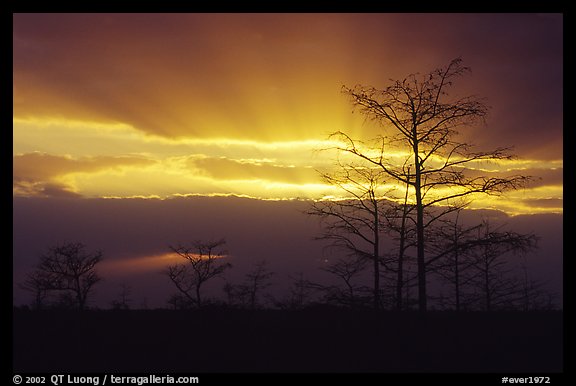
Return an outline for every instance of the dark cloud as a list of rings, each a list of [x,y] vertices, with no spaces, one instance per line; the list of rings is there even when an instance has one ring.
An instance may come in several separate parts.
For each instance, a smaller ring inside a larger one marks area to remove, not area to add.
[[[555,208],[562,209],[563,207],[563,199],[553,198],[543,198],[541,199],[526,199],[522,200],[525,205],[535,208]]]
[[[52,245],[68,241],[81,241],[91,249],[103,249],[108,265],[103,265],[110,280],[102,285],[101,295],[105,298],[108,288],[123,281],[133,284],[135,298],[147,297],[151,303],[163,306],[172,289],[161,273],[162,267],[144,270],[118,270],[114,262],[133,261],[136,265],[139,259],[168,252],[171,244],[187,243],[196,240],[209,240],[226,238],[234,269],[234,280],[239,280],[255,261],[268,260],[273,270],[279,272],[280,288],[289,281],[287,276],[299,271],[309,271],[313,276],[322,256],[322,247],[312,239],[318,232],[317,223],[301,213],[309,206],[304,202],[286,202],[264,201],[230,197],[197,197],[162,200],[130,199],[83,199],[79,200],[27,198],[15,197],[14,202],[14,279],[16,284],[45,249]],[[27,296],[22,291],[18,297]]]
[[[510,178],[516,176],[522,176],[529,177],[530,181],[527,183],[526,188],[535,188],[545,186],[558,186],[563,184],[563,167],[556,167],[552,168],[512,168],[505,170],[489,170],[465,168],[461,169],[466,176],[473,178]]]
[[[70,173],[81,172],[94,172],[106,169],[111,169],[124,166],[135,165],[147,165],[155,162],[144,158],[128,157],[116,157],[108,156],[84,157],[77,159],[61,156],[39,153],[27,153],[29,154],[15,155],[13,158],[13,182],[15,190],[21,193],[26,192],[35,192],[48,196],[75,195],[71,190],[60,184],[49,181],[53,178]]]
[[[16,195],[23,196],[51,197],[56,198],[77,198],[82,197],[82,195],[72,191],[68,186],[62,184],[46,182],[36,182],[24,180],[14,180],[13,186],[13,190]]]
[[[210,240],[226,238],[231,261],[234,266],[227,280],[237,283],[256,261],[266,260],[277,274],[273,291],[283,292],[297,272],[303,272],[308,279],[321,280],[325,279],[320,269],[324,258],[333,258],[323,248],[323,243],[314,240],[321,230],[316,219],[302,213],[309,208],[310,203],[305,201],[266,201],[233,197],[193,197],[163,200],[151,199],[87,199],[69,200],[62,198],[31,198],[15,197],[14,202],[13,256],[15,299],[17,303],[27,301],[27,294],[16,286],[48,246],[69,241],[83,242],[90,249],[103,249],[105,260],[101,268],[106,280],[98,286],[99,303],[105,307],[116,297],[122,282],[133,287],[133,300],[139,305],[145,297],[150,306],[164,306],[168,297],[173,291],[168,279],[162,275],[162,263],[142,270],[141,261],[150,261],[150,257],[165,254],[170,244],[187,243],[194,240]],[[468,224],[476,223],[483,217],[509,226],[516,231],[537,233],[540,237],[540,249],[526,258],[531,265],[537,268],[531,271],[535,276],[548,280],[555,291],[561,293],[562,279],[562,215],[540,215],[508,217],[504,213],[492,210],[465,211],[462,217]],[[215,282],[217,294],[221,295],[223,281]]]
[[[533,188],[541,186],[559,185],[563,185],[563,167],[559,168],[549,169],[527,169],[517,170],[516,172],[526,176],[530,176],[534,179],[529,185],[529,187]]]
[[[81,195],[71,191],[65,186],[56,184],[52,184],[48,183],[50,184],[45,184],[39,192],[41,196],[49,197],[64,198],[77,198],[81,197]]]

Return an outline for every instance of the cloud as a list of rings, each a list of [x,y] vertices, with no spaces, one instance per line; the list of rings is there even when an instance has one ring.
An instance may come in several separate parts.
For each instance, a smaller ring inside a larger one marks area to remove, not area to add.
[[[563,166],[559,168],[547,169],[532,169],[520,170],[519,172],[525,175],[532,176],[534,180],[529,183],[529,188],[535,188],[545,186],[563,186],[563,179],[564,175],[563,170]]]
[[[536,199],[527,199],[523,200],[524,204],[530,207],[543,208],[563,208],[563,198],[538,198]]]
[[[106,156],[75,158],[39,153],[31,153],[13,156],[13,179],[14,193],[18,195],[35,195],[60,197],[61,196],[73,197],[80,196],[70,186],[58,181],[58,178],[75,173],[91,173],[131,166],[140,166],[154,164],[153,160],[131,157],[116,157]]]
[[[471,175],[500,177],[516,174],[537,176],[522,196],[514,196],[512,200],[559,198],[562,190],[562,15],[496,14],[14,14],[13,30],[14,194],[79,195],[91,197],[206,195],[234,195],[278,199],[301,197],[316,198],[335,193],[330,187],[319,184],[315,169],[327,171],[335,158],[313,150],[331,146],[323,141],[334,131],[343,130],[354,138],[371,139],[382,133],[382,128],[353,111],[346,97],[340,93],[340,85],[366,84],[381,88],[414,72],[423,73],[446,64],[458,54],[474,72],[458,81],[454,93],[483,95],[493,107],[486,126],[464,129],[462,139],[478,143],[478,150],[515,145],[520,160],[470,171]],[[514,201],[491,203],[491,207],[514,209]],[[405,31],[404,25],[418,25],[422,28]],[[521,210],[530,211],[529,200]]]
[[[264,180],[277,182],[294,184],[321,183],[318,172],[313,167],[279,165],[269,161],[247,160],[234,160],[226,158],[207,158],[190,158],[187,163],[195,169],[199,169],[211,177],[216,179],[229,180]]]
[[[491,162],[467,163],[467,167],[460,168],[456,167],[455,170],[459,171],[469,178],[511,178],[517,176],[524,176],[529,178],[525,187],[528,189],[534,189],[546,186],[563,186],[563,160],[555,160],[545,161],[533,159],[516,159],[514,160],[503,160]]]
[[[48,182],[41,182],[21,180],[13,183],[13,190],[16,196],[36,196],[41,197],[64,198],[80,198],[82,195],[73,191],[67,185]]]
[[[160,158],[156,155],[142,156],[116,156],[73,157],[36,153],[22,154],[14,157],[13,190],[15,196],[65,196],[72,197],[81,195],[87,197],[155,197],[164,198],[193,195],[219,196],[232,195],[266,199],[285,199],[304,198],[317,199],[327,196],[340,197],[343,192],[323,182],[317,170],[327,172],[331,167],[331,159],[311,157],[298,159],[286,149],[272,150],[252,144],[246,147],[236,145],[228,150],[231,157],[236,153],[238,158],[214,157],[201,154]],[[552,169],[526,167],[538,162],[524,161],[520,164],[491,165],[491,169],[465,169],[466,174],[479,177],[502,178],[518,174],[536,176],[525,189],[508,192],[502,197],[475,196],[472,206],[502,209],[513,214],[548,211],[555,212],[562,211],[562,207],[532,205],[537,199],[562,198],[562,169],[557,161],[541,165]],[[258,158],[242,158],[251,154],[256,155],[278,155],[278,159]]]
[[[82,196],[77,193],[71,191],[65,186],[51,183],[44,184],[39,192],[41,196],[51,197],[64,198],[78,198]]]
[[[142,16],[129,14],[124,16],[77,16],[55,15],[49,17],[16,15],[14,31],[15,66],[14,70],[15,116],[65,116],[72,119],[91,120],[106,122],[121,121],[150,133],[171,137],[212,137],[215,126],[219,137],[255,139],[297,138],[318,121],[317,103],[331,94],[332,99],[340,99],[338,82],[332,83],[326,75],[315,75],[315,83],[306,69],[317,68],[321,63],[328,64],[331,56],[342,56],[341,51],[310,51],[298,44],[307,37],[288,19],[282,23],[287,29],[280,36],[288,46],[281,50],[276,39],[259,39],[253,36],[260,28],[250,24],[247,18],[224,15],[203,16],[194,14]],[[268,20],[270,32],[278,35],[269,19],[276,17],[254,15],[249,18]],[[311,18],[306,23],[316,29]],[[297,98],[304,102],[299,108]],[[319,80],[326,87],[319,87]]]
[[[15,155],[13,159],[14,168],[12,173],[19,178],[44,179],[64,174],[79,172],[92,172],[112,168],[130,165],[142,165],[155,163],[154,161],[142,158],[130,157],[96,156],[98,157],[85,157],[76,159],[63,156],[38,153]]]
[[[463,78],[461,91],[485,96],[493,108],[487,126],[463,134],[487,148],[514,145],[521,154],[536,158],[558,157],[562,142],[562,32],[562,14],[545,18],[530,14],[14,14],[13,30],[14,116],[20,118],[46,116],[106,123],[124,123],[144,132],[171,138],[234,138],[263,141],[300,140],[310,138],[324,138],[328,133],[340,130],[372,137],[380,133],[381,129],[365,123],[361,116],[351,114],[351,106],[340,93],[340,85],[366,84],[384,88],[391,79],[401,79],[410,73],[431,71],[459,55],[474,71],[472,76]],[[404,25],[418,25],[422,27],[406,31]]]

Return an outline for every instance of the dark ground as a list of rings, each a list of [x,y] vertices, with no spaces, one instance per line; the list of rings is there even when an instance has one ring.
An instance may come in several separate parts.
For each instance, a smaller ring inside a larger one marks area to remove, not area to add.
[[[563,372],[563,316],[561,312],[462,313],[433,312],[423,316],[416,313],[356,312],[329,309],[298,311],[257,311],[221,310],[191,311],[90,311],[82,313],[58,311],[39,312],[15,310],[13,314],[13,372],[18,373],[42,372],[59,373],[73,372],[218,373],[346,373],[350,372],[409,373],[520,373],[526,376]]]

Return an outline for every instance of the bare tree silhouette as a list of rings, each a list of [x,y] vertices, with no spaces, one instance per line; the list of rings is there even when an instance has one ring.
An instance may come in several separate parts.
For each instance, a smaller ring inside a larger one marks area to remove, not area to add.
[[[279,299],[269,295],[270,300],[276,308],[287,310],[299,310],[305,308],[311,304],[315,294],[318,290],[317,286],[306,279],[303,272],[298,272],[293,275],[287,275],[291,279],[291,283],[286,295]]]
[[[46,303],[50,295],[50,292],[48,284],[49,279],[47,274],[42,271],[37,270],[27,274],[26,278],[24,282],[20,284],[21,288],[32,293],[34,297],[34,301],[33,305],[34,309],[40,310],[44,308],[47,304]]]
[[[132,286],[125,284],[121,284],[121,290],[118,295],[118,299],[112,301],[111,305],[113,309],[118,310],[126,310],[130,309],[130,305],[131,301],[130,296],[132,292]]]
[[[247,273],[243,284],[235,285],[228,283],[224,286],[224,290],[228,298],[228,303],[232,305],[238,301],[243,307],[247,307],[251,309],[255,309],[259,307],[259,296],[261,292],[273,284],[269,280],[276,274],[267,268],[267,262],[263,260],[256,263],[253,270]]]
[[[202,307],[203,303],[201,292],[201,288],[208,280],[219,276],[227,269],[231,267],[230,263],[222,262],[221,259],[225,257],[226,253],[222,248],[226,242],[224,239],[206,242],[198,241],[193,242],[191,246],[170,246],[170,249],[179,256],[187,261],[183,264],[168,266],[166,273],[170,279],[183,296],[198,307]]]
[[[392,258],[382,260],[381,262],[387,270],[395,273],[395,291],[394,295],[395,309],[400,312],[404,307],[403,300],[403,291],[409,283],[410,279],[407,274],[406,269],[407,251],[415,245],[415,230],[410,221],[410,216],[415,207],[408,202],[409,192],[409,185],[407,184],[404,191],[404,197],[400,202],[392,201],[388,201],[388,207],[382,216],[385,221],[384,229],[398,244],[396,254],[392,249],[390,254]],[[409,168],[407,172],[409,175]]]
[[[81,243],[68,243],[51,247],[41,256],[35,271],[28,275],[23,287],[35,293],[35,305],[40,308],[47,295],[55,291],[65,303],[69,303],[79,310],[84,310],[93,288],[101,279],[97,273],[95,268],[102,258],[102,252],[98,251],[93,253],[86,252],[86,246]]]
[[[552,310],[556,308],[556,294],[545,289],[546,282],[531,278],[526,262],[525,255],[524,260],[520,265],[521,275],[519,280],[520,284],[519,298],[518,300],[519,306],[518,308],[524,311],[539,310]]]
[[[376,310],[381,307],[381,285],[382,241],[383,207],[385,203],[382,199],[383,195],[384,173],[378,169],[364,165],[349,163],[344,164],[339,162],[336,172],[322,174],[323,179],[329,184],[335,186],[345,193],[347,198],[343,200],[323,200],[314,202],[308,214],[319,217],[324,225],[324,232],[316,239],[330,241],[329,247],[345,250],[353,260],[358,257],[372,262],[373,284],[373,306]]]
[[[530,234],[526,235],[508,231],[502,231],[500,226],[494,230],[489,221],[485,220],[478,230],[477,246],[473,249],[474,257],[472,264],[474,272],[471,283],[476,290],[477,300],[482,304],[485,311],[491,311],[501,306],[511,306],[523,291],[522,285],[518,278],[511,275],[512,269],[505,258],[508,253],[525,253],[536,247],[537,239],[535,235]]]
[[[495,304],[514,308],[522,299],[536,295],[539,283],[528,280],[526,267],[521,267],[525,275],[521,278],[517,274],[518,268],[511,263],[510,254],[524,254],[537,247],[537,236],[531,233],[523,234],[504,230],[504,224],[496,228],[486,219],[478,224],[466,226],[459,220],[460,209],[453,218],[446,218],[431,234],[429,245],[430,255],[427,266],[429,271],[437,274],[451,286],[451,295],[443,299],[446,305],[458,311],[464,308],[477,307],[479,303],[483,304],[482,308],[488,311],[492,310]]]
[[[337,285],[325,285],[314,283],[309,284],[314,288],[324,293],[324,299],[329,303],[354,308],[361,305],[363,303],[361,295],[367,287],[357,284],[358,277],[366,268],[369,261],[360,256],[351,256],[339,259],[335,262],[321,269],[335,276],[344,283],[344,288]]]
[[[462,59],[455,59],[447,66],[423,75],[413,74],[402,80],[392,81],[391,85],[381,90],[371,87],[357,86],[353,88],[343,87],[343,92],[349,96],[353,105],[363,114],[382,125],[384,133],[370,145],[354,139],[343,132],[336,132],[331,136],[343,144],[336,148],[344,153],[352,155],[379,167],[385,174],[399,185],[410,187],[410,200],[415,206],[415,217],[418,277],[418,301],[420,311],[427,311],[427,291],[425,246],[426,242],[425,229],[429,224],[466,203],[453,205],[456,201],[479,194],[499,194],[507,190],[521,187],[529,178],[525,176],[491,177],[470,175],[465,168],[475,162],[510,159],[509,148],[499,148],[489,151],[473,151],[472,145],[457,140],[458,129],[474,124],[485,117],[488,109],[483,100],[474,96],[450,99],[448,91],[456,79],[470,70],[462,64]],[[425,215],[429,209],[444,204],[445,210],[427,219]],[[401,150],[393,158],[390,149]]]
[[[429,245],[430,254],[434,256],[428,260],[428,270],[437,273],[450,287],[450,295],[444,301],[446,306],[453,307],[456,311],[460,311],[467,305],[465,301],[465,290],[470,283],[473,277],[470,273],[474,263],[473,257],[471,253],[473,249],[480,241],[477,236],[477,231],[483,224],[478,224],[471,226],[465,226],[460,219],[461,209],[456,211],[453,219],[447,218],[441,220],[441,224],[434,229],[430,238]]]

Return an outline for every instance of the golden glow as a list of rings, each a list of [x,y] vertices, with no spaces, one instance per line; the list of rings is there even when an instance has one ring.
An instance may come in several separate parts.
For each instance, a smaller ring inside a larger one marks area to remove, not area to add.
[[[170,252],[147,256],[140,256],[127,259],[107,260],[101,263],[101,269],[104,271],[127,271],[125,270],[134,271],[153,271],[166,269],[166,266],[178,264],[182,263],[183,259],[175,254]]]
[[[443,63],[428,52],[415,61],[413,49],[404,57],[389,55],[388,46],[398,48],[394,25],[410,15],[330,14],[196,14],[143,16],[136,14],[68,15],[19,15],[14,17],[13,116],[13,195],[40,196],[128,198],[132,197],[163,198],[192,195],[233,195],[275,200],[343,198],[342,192],[322,182],[318,172],[332,170],[337,154],[332,148],[343,145],[329,138],[329,134],[340,130],[355,138],[375,138],[380,132],[377,126],[352,110],[348,100],[339,90],[342,85],[366,84],[379,87],[410,73],[431,69]],[[543,179],[526,189],[497,198],[477,196],[470,206],[498,208],[510,213],[562,212],[562,149],[547,149],[543,160],[537,157],[491,163],[480,162],[466,165],[477,175],[535,174]],[[409,154],[386,149],[386,161],[401,164]],[[440,164],[443,159],[429,159]],[[558,128],[555,120],[550,128]]]
[[[164,198],[189,195],[232,195],[275,200],[296,199],[346,198],[341,191],[322,182],[318,171],[330,171],[333,167],[336,154],[333,150],[317,151],[343,145],[332,140],[310,139],[299,141],[287,141],[263,142],[233,139],[172,139],[146,134],[127,125],[62,120],[14,119],[14,195],[47,194],[57,192],[92,197],[111,197],[120,198],[133,197]],[[471,204],[473,208],[486,207],[503,210],[511,214],[562,211],[562,160],[546,161],[519,159],[488,163],[475,163],[470,171],[485,175],[539,173],[553,179],[548,182],[542,181],[540,185],[500,197],[477,196]],[[403,186],[384,185],[381,192],[393,191],[402,192]],[[387,159],[405,159],[405,154],[388,152]],[[382,194],[394,199],[394,193]]]
[[[172,252],[168,252],[153,255],[139,256],[114,260],[103,260],[100,265],[100,269],[105,272],[124,272],[129,271],[133,272],[156,271],[164,271],[168,265],[186,264],[186,260],[182,257]],[[215,258],[225,258],[230,256],[225,255],[223,256],[215,256]]]

